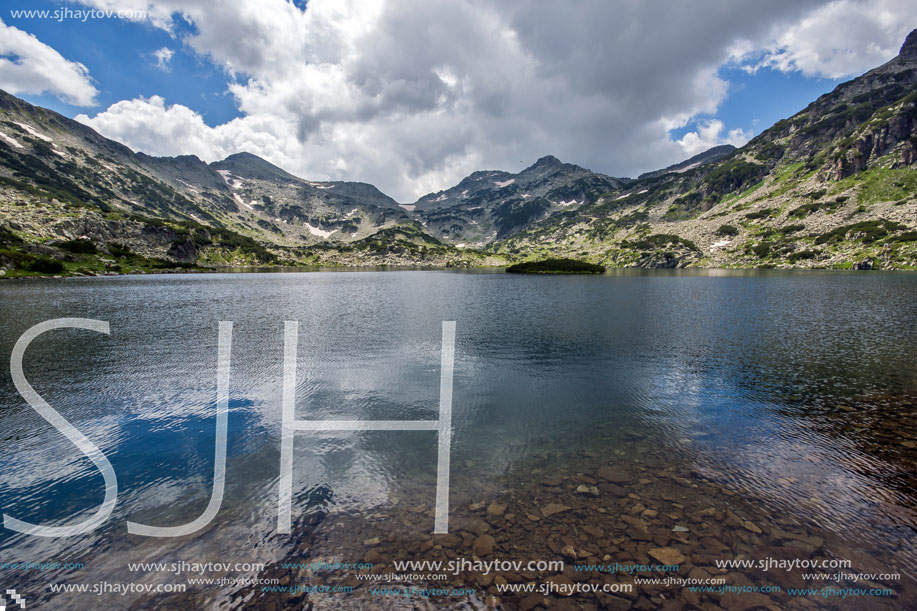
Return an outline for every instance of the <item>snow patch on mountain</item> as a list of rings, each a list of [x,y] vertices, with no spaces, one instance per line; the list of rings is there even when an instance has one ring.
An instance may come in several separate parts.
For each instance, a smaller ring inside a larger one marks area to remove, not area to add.
[[[681,168],[674,169],[673,172],[678,173],[683,173],[701,166],[704,162],[695,162],[695,163],[685,166]]]
[[[22,144],[21,144],[13,138],[1,132],[0,133],[0,139],[2,139],[10,145],[10,146],[18,148],[23,148]]]
[[[308,230],[310,234],[326,239],[338,230],[327,231],[313,226],[306,222],[303,226]]]
[[[220,170],[216,170],[221,176],[226,184],[232,189],[238,189],[242,187],[244,183],[241,179],[234,177],[229,170],[221,169]]]
[[[53,142],[53,139],[38,132],[31,127],[27,124],[19,122],[13,122],[20,127],[32,136],[40,139],[48,143]]]
[[[253,205],[256,203],[253,199],[251,205],[244,202],[244,200],[240,197],[238,193],[233,193],[233,197],[237,203],[238,203],[242,205],[251,209],[253,209]]]
[[[626,193],[621,195],[614,199],[619,200],[629,197],[629,196],[642,194],[648,192],[647,188],[636,192]]]

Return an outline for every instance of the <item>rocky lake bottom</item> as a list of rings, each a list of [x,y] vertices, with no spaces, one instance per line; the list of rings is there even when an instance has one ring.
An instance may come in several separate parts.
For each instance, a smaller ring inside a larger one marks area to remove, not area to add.
[[[570,449],[539,452],[502,479],[485,481],[462,477],[453,482],[449,534],[433,535],[433,503],[415,502],[429,497],[434,481],[414,481],[370,513],[328,510],[320,503],[298,522],[288,555],[261,573],[280,584],[349,589],[346,593],[325,592],[278,594],[245,587],[226,595],[219,607],[273,610],[293,608],[332,609],[596,609],[905,609],[916,603],[917,581],[910,571],[917,563],[917,468],[917,448],[909,431],[917,430],[917,399],[880,397],[869,400],[874,410],[840,410],[824,424],[838,434],[850,435],[896,476],[876,483],[859,503],[867,516],[853,531],[841,521],[848,501],[823,496],[815,484],[790,475],[757,486],[723,464],[707,464],[689,446],[678,448],[654,446],[650,434],[609,431],[567,440]],[[210,591],[146,600],[135,609],[158,608],[164,603],[204,607],[217,604]],[[383,589],[453,589],[474,593],[461,596],[394,597],[373,591]],[[531,561],[563,561],[561,570],[515,570]],[[442,571],[397,568],[395,562],[443,562]],[[704,584],[718,578],[733,591],[693,591],[684,584]],[[805,562],[850,561],[846,568],[805,568]],[[840,594],[845,590],[891,590],[884,596]],[[328,567],[356,561],[373,567],[347,571]],[[536,584],[533,592],[506,592],[507,584]],[[752,567],[722,567],[733,560],[771,563]],[[813,573],[860,575],[823,580],[806,578]],[[660,573],[654,565],[677,565],[677,569]],[[581,591],[607,585],[613,593]],[[288,563],[302,563],[303,568],[283,568]],[[658,579],[657,585],[637,580]],[[808,588],[820,593],[798,593]]]
[[[93,278],[9,283],[0,294],[0,355],[9,355],[17,338],[32,325],[54,318],[78,316],[110,321],[111,335],[62,330],[36,340],[25,355],[29,383],[109,456],[119,480],[119,503],[106,522],[89,536],[45,539],[0,531],[1,562],[80,562],[81,568],[19,571],[0,565],[3,586],[25,593],[30,605],[56,611],[90,607],[124,610],[187,608],[219,610],[348,609],[910,609],[917,600],[917,386],[913,372],[917,341],[915,275],[720,271],[542,277],[452,272],[353,272]],[[7,376],[0,379],[4,443],[0,445],[2,512],[42,523],[73,521],[102,502],[99,471],[25,403]],[[426,420],[437,414],[442,321],[456,321],[448,534],[434,534],[437,446],[432,431],[297,432],[293,450],[293,534],[277,533],[283,326],[288,319],[300,323],[297,419]],[[192,536],[158,539],[127,534],[125,521],[156,525],[182,525],[202,514],[210,494],[213,474],[216,322],[233,320],[226,492],[213,522]],[[51,585],[187,586],[186,591],[93,594],[51,591]],[[149,563],[244,563],[248,567],[187,572],[149,567]]]

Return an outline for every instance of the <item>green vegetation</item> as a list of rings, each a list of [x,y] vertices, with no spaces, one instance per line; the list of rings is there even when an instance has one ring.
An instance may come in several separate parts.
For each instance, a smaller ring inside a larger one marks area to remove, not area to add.
[[[669,221],[680,220],[687,220],[695,217],[705,210],[709,209],[715,202],[715,198],[711,197],[705,197],[700,191],[689,191],[689,192],[675,199],[662,218]]]
[[[649,216],[647,210],[636,210],[620,217],[614,221],[614,224],[619,227],[628,227],[648,220]]]
[[[755,158],[759,161],[765,162],[770,161],[775,161],[782,157],[785,151],[785,147],[774,142],[770,142],[763,144],[755,154]]]
[[[597,273],[592,263],[641,267],[732,266],[858,267],[865,261],[880,268],[917,268],[917,228],[913,223],[917,177],[911,147],[917,144],[908,127],[917,119],[917,93],[913,93],[914,70],[884,79],[865,78],[863,87],[845,88],[844,100],[832,93],[756,137],[747,146],[715,161],[681,172],[660,173],[636,180],[559,173],[530,190],[524,179],[497,194],[471,195],[459,206],[412,211],[351,200],[363,212],[352,219],[335,193],[295,184],[266,193],[257,180],[235,185],[250,204],[240,207],[222,180],[200,182],[192,166],[131,155],[128,149],[96,139],[79,144],[84,133],[67,134],[67,123],[50,121],[40,124],[68,136],[53,145],[35,138],[11,120],[28,107],[1,109],[6,127],[25,147],[0,146],[0,266],[5,276],[151,271],[195,266],[214,267],[315,264],[372,265],[504,265],[506,257],[525,262],[509,270],[548,273]],[[741,236],[724,250],[725,239],[705,254],[687,236],[698,235],[706,242]],[[334,233],[326,239],[312,239],[301,227],[304,222]],[[453,242],[489,245],[482,251],[451,246]],[[561,209],[557,201],[584,200],[579,206]],[[427,229],[410,219],[424,219]],[[85,233],[93,238],[67,239]]]
[[[788,254],[787,260],[792,263],[805,259],[812,259],[816,257],[818,253],[816,251],[808,250],[801,250],[803,251],[798,251]]]
[[[868,169],[843,179],[837,183],[836,191],[842,191],[858,184],[857,203],[867,205],[887,201],[894,201],[911,197],[917,192],[917,173],[911,168],[890,169],[878,167]]]
[[[784,165],[776,170],[776,174],[775,183],[777,184],[789,182],[798,177],[801,171],[804,171],[805,167],[805,162],[795,162]]]
[[[172,230],[176,235],[172,245],[180,245],[190,239],[196,247],[209,246],[218,246],[250,256],[258,263],[273,263],[276,259],[275,255],[266,249],[263,245],[252,238],[223,227],[211,227],[189,220],[166,220],[131,214],[130,219],[152,227],[159,227]]]
[[[506,268],[506,272],[511,273],[565,274],[600,274],[606,271],[605,266],[567,258],[552,258],[542,260],[517,263]]]
[[[53,151],[51,146],[45,142],[41,140],[32,140],[32,147],[34,152],[38,155],[44,157],[48,157],[52,155]]]
[[[64,267],[63,263],[57,260],[42,256],[35,256],[30,260],[25,262],[21,267],[25,270],[42,274],[57,274],[64,271]]]
[[[8,228],[0,226],[0,245],[19,244],[23,242],[21,238]]]
[[[325,242],[311,246],[311,255],[317,256],[319,260],[323,259],[323,253],[336,253],[346,259],[358,261],[372,259],[371,263],[378,263],[380,258],[385,262],[391,257],[414,260],[418,265],[439,261],[441,266],[444,259],[447,267],[455,265],[461,266],[474,264],[482,260],[485,256],[478,251],[471,249],[457,249],[423,232],[418,223],[409,225],[397,225],[384,228],[369,236],[350,243]]]
[[[110,242],[106,244],[106,248],[112,256],[119,258],[125,257],[129,257],[133,255],[132,251],[126,246],[122,244],[115,242]]]
[[[747,219],[754,220],[768,218],[774,215],[777,211],[772,208],[767,208],[760,210],[746,214],[745,216]]]
[[[843,204],[846,198],[838,198],[832,201],[814,202],[803,204],[791,210],[788,214],[788,218],[804,218],[817,211],[821,210],[827,213],[831,213],[835,211]]]
[[[737,194],[733,194],[736,199],[745,199],[764,185],[765,181],[762,179],[752,185],[743,191]]]
[[[64,271],[64,266],[62,262],[43,255],[37,255],[23,251],[19,248],[0,248],[0,264],[12,265],[13,268],[25,272],[40,274],[58,274]]]
[[[768,256],[771,252],[771,245],[766,242],[760,242],[760,243],[747,246],[747,250],[752,254],[753,254],[759,258],[764,258]]]
[[[353,244],[362,244],[378,248],[383,248],[386,243],[392,243],[400,240],[405,241],[433,246],[445,246],[442,242],[413,225],[400,225],[385,228]]]
[[[700,252],[694,242],[676,235],[668,234],[653,234],[635,240],[627,241],[622,241],[621,246],[625,248],[631,248],[641,250],[653,250],[666,247],[670,245],[680,245],[694,251]]]
[[[198,268],[194,263],[178,263],[164,259],[146,257],[135,254],[122,245],[110,243],[105,246],[117,259],[117,263],[105,258],[101,252],[93,252],[71,253],[65,261],[25,250],[25,245],[0,248],[0,267],[6,267],[6,277],[15,277],[41,275],[94,275],[106,273],[145,273],[178,268],[185,269]]]
[[[846,240],[859,240],[865,244],[873,243],[888,236],[890,232],[908,229],[905,225],[889,220],[869,220],[838,227],[815,238],[815,244],[834,244]]]
[[[58,244],[58,247],[69,252],[79,254],[92,254],[98,252],[97,248],[91,240],[83,238],[68,240]]]
[[[722,194],[739,191],[743,186],[757,182],[767,173],[767,169],[764,165],[752,163],[739,159],[735,159],[719,166],[706,176],[705,181],[708,192]]]
[[[34,196],[57,200],[67,205],[75,207],[95,207],[107,211],[109,207],[103,200],[80,187],[63,172],[60,172],[35,156],[14,154],[4,147],[0,147],[0,165],[13,171],[13,177],[0,176],[0,185],[5,185]]]

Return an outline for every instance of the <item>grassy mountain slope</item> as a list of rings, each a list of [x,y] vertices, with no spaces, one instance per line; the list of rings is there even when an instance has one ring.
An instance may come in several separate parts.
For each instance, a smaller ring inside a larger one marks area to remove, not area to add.
[[[892,61],[838,87],[793,116],[780,121],[741,148],[718,147],[677,165],[632,179],[610,177],[546,156],[519,173],[476,171],[454,187],[422,197],[412,205],[400,205],[368,183],[308,181],[253,155],[242,152],[210,165],[193,156],[162,158],[136,153],[76,122],[0,91],[0,275],[82,274],[251,265],[331,265],[453,266],[496,265],[538,258],[577,258],[608,266],[659,267],[717,266],[914,269],[917,264],[917,30]]]
[[[743,147],[714,162],[678,173],[654,174],[628,184],[626,190],[610,192],[572,214],[556,214],[489,248],[517,260],[545,256],[574,256],[613,266],[670,267],[705,266],[879,268],[914,268],[917,264],[917,167],[917,31],[909,36],[898,57],[886,64],[836,88],[790,118],[778,122]]]
[[[352,249],[345,255],[346,244],[354,242],[356,247],[389,227],[406,226],[399,243],[411,242],[418,248],[400,248],[395,252],[366,249],[360,263],[399,265],[475,265],[491,260],[472,251],[465,252],[448,245],[426,248],[408,213],[393,200],[366,183],[308,181],[296,177],[251,154],[241,153],[210,165],[193,156],[160,158],[142,154],[101,136],[84,125],[0,91],[0,276],[151,271],[176,268],[336,263],[334,252],[341,253],[340,262],[353,262]]]

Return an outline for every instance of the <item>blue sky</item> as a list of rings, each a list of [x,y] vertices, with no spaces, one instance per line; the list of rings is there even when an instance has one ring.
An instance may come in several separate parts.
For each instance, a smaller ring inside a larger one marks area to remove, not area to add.
[[[49,108],[70,117],[94,109],[103,109],[120,100],[161,95],[172,103],[183,104],[200,112],[211,127],[241,115],[227,89],[228,76],[222,68],[195,54],[182,51],[181,37],[195,33],[194,25],[177,19],[175,36],[151,25],[120,19],[88,19],[77,24],[69,20],[15,18],[8,12],[0,16],[6,23],[30,33],[51,46],[68,59],[81,63],[87,67],[99,92],[96,105],[88,108],[65,103],[53,94],[20,95],[29,102]],[[167,71],[157,67],[153,53],[164,46],[175,51]],[[53,10],[68,6],[75,10],[81,7],[39,0],[28,2],[27,8]]]
[[[738,128],[754,136],[772,125],[779,120],[791,116],[804,108],[819,96],[832,90],[840,83],[849,79],[834,79],[816,76],[806,77],[800,72],[783,72],[769,68],[762,68],[751,74],[735,66],[723,67],[719,72],[720,77],[729,83],[728,94],[714,114],[700,113],[684,127],[670,130],[672,137],[677,140],[696,127],[699,122],[717,118],[724,122],[726,130]]]
[[[917,10],[909,0],[696,0],[692,2],[583,0],[575,12],[560,3],[535,8],[526,0],[387,0],[379,5],[369,0],[233,0],[216,9],[208,2],[169,0],[24,1],[0,12],[0,88],[85,123],[106,136],[153,155],[194,154],[209,162],[245,149],[305,178],[359,180],[373,183],[402,202],[448,187],[478,168],[517,171],[546,153],[609,175],[630,176],[669,165],[725,141],[738,145],[845,81],[892,58],[909,30],[917,25]],[[48,19],[13,17],[11,10],[128,8],[147,6],[146,18]],[[172,54],[164,64],[154,54],[163,48]]]

